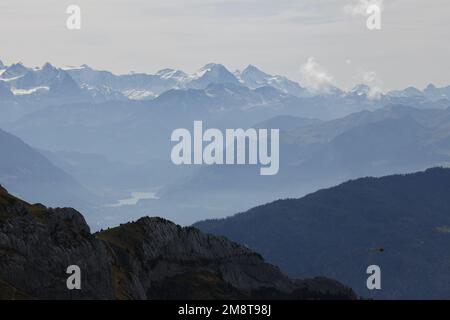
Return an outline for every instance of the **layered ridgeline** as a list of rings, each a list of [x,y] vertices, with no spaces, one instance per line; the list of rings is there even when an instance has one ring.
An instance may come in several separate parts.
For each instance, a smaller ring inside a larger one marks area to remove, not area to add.
[[[300,199],[281,200],[261,206],[225,219],[205,221],[195,224],[201,231],[227,237],[261,253],[268,261],[275,264],[292,276],[327,275],[352,287],[358,294],[366,297],[396,299],[405,298],[450,298],[450,169],[436,168],[413,174],[388,176],[380,178],[364,178],[348,182],[333,188],[321,190]],[[366,286],[366,270],[369,265],[380,265],[382,290],[369,291]]]
[[[28,145],[17,137],[5,132],[0,129],[0,148],[1,152],[0,161],[0,180],[3,185],[9,189],[11,193],[15,194],[35,202],[44,202],[54,206],[60,206],[65,205],[80,208],[85,208],[90,206],[96,201],[95,196],[80,184],[71,176],[51,162],[39,152]]]
[[[173,205],[171,213],[178,209],[179,215],[187,219],[197,216],[199,220],[223,217],[231,213],[243,211],[261,204],[283,198],[298,198],[322,188],[336,185],[351,179],[368,176],[378,177],[387,175],[414,172],[450,163],[450,109],[420,109],[398,105],[386,107],[372,112],[364,111],[331,121],[324,121],[286,116],[278,116],[255,126],[259,128],[280,128],[280,170],[276,176],[259,176],[258,166],[204,166],[190,178],[170,185],[161,191],[161,199]],[[189,212],[186,208],[196,208]]]
[[[161,218],[146,218],[95,234],[91,233],[82,215],[73,209],[52,209],[39,205],[31,205],[8,194],[6,190],[0,187],[0,299],[32,298],[45,299],[215,299],[223,298],[236,299],[262,298],[305,299],[352,299],[356,297],[352,290],[334,281],[323,278],[304,280],[293,280],[284,275],[275,267],[264,262],[261,256],[246,248],[221,237],[205,235],[193,228],[183,228]],[[81,268],[81,290],[68,290],[66,284],[66,268],[74,264]]]

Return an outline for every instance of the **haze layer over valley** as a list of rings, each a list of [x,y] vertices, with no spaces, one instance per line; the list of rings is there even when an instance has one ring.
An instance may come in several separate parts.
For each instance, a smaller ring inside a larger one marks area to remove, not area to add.
[[[359,85],[349,92],[333,87],[323,92],[304,87],[282,76],[271,75],[251,65],[241,71],[231,72],[221,64],[207,64],[192,75],[179,70],[164,69],[154,74],[136,73],[121,75],[96,70],[88,66],[59,68],[48,63],[38,68],[30,68],[20,63],[8,65],[0,64],[0,127],[3,131],[0,148],[9,152],[9,159],[21,159],[26,152],[30,161],[13,162],[4,158],[0,164],[0,182],[12,192],[35,202],[46,201],[46,205],[57,206],[71,205],[85,212],[88,222],[95,229],[150,215],[161,216],[185,225],[204,219],[224,217],[279,198],[296,197],[358,177],[410,172],[448,163],[450,155],[450,87],[439,88],[431,84],[424,89],[409,88],[372,96],[371,86]],[[192,128],[195,120],[202,120],[205,128],[280,129],[280,170],[276,176],[260,176],[259,167],[254,165],[236,166],[176,166],[169,160],[173,144],[170,140],[171,133],[178,128]]]

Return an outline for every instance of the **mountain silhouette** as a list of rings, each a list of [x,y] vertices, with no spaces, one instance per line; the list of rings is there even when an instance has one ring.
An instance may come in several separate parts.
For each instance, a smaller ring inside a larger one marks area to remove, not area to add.
[[[450,297],[449,280],[450,253],[448,249],[450,238],[450,169],[435,168],[413,174],[395,175],[378,178],[362,178],[350,181],[335,187],[321,190],[299,199],[279,200],[224,219],[203,221],[193,225],[204,232],[225,236],[234,241],[244,244],[260,253],[270,262],[278,265],[291,276],[302,277],[326,274],[352,287],[360,296],[387,299],[446,299]],[[366,286],[366,268],[371,265],[379,265],[382,271],[382,290],[369,291]]]

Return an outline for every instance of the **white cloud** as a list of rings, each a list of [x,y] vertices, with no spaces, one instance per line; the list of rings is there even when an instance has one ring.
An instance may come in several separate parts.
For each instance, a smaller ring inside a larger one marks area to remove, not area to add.
[[[371,99],[379,99],[383,93],[382,88],[383,83],[382,82],[377,76],[376,72],[372,71],[367,71],[369,72],[364,72],[360,75],[361,79],[361,82],[369,87],[369,90],[367,94],[367,97]]]
[[[316,61],[314,57],[310,57],[305,64],[301,66],[300,71],[301,77],[301,81],[302,85],[311,90],[316,92],[320,92],[324,93],[329,92],[332,87],[332,84],[335,78],[330,74],[318,63]]]

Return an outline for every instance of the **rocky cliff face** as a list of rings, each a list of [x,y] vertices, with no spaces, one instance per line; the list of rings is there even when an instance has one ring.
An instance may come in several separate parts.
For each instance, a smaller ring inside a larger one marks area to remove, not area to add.
[[[267,298],[282,299],[306,298],[317,299],[351,299],[356,297],[352,290],[329,279],[293,280],[285,276],[275,267],[264,262],[261,256],[244,247],[223,238],[204,234],[193,228],[183,228],[161,218],[146,218],[92,235],[82,215],[73,209],[52,209],[39,205],[31,205],[10,195],[0,187],[0,299],[28,298],[49,299],[237,299]],[[67,277],[66,270],[69,265],[78,265],[81,270],[81,290],[68,290],[66,284]]]

